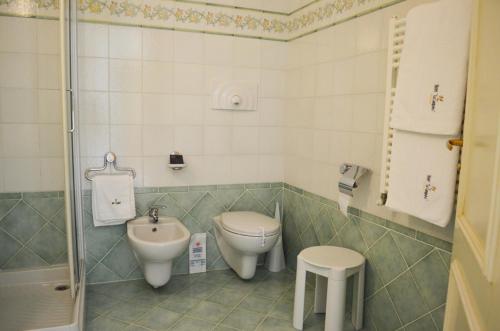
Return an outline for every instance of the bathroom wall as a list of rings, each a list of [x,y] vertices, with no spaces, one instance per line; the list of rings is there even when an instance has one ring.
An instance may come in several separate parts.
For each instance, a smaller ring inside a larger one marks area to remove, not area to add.
[[[163,206],[159,215],[177,217],[188,228],[191,233],[207,232],[207,270],[227,269],[228,268],[220,254],[215,239],[212,218],[226,211],[254,211],[273,217],[277,202],[282,206],[283,192],[283,183],[260,183],[256,184],[244,184],[166,187],[153,187],[137,189],[135,194],[137,215],[147,215],[150,205]],[[86,259],[87,281],[91,283],[97,283],[144,278],[142,273],[128,243],[125,225],[97,228],[93,226],[90,196],[86,195],[84,199],[84,219],[86,246]],[[173,274],[188,274],[188,250],[174,261]]]
[[[442,330],[445,307],[451,251],[450,243],[400,225],[357,209],[350,209],[349,219],[340,213],[337,203],[285,183],[284,196],[284,239],[288,267],[295,268],[297,254],[304,248],[319,245],[332,245],[350,248],[361,253],[366,257],[365,304],[365,329],[370,330]]]
[[[58,24],[56,20],[0,16],[0,269],[26,268],[65,263],[67,259],[63,201],[64,182],[61,113],[59,87],[60,74],[59,67],[59,37]]]
[[[58,21],[52,20],[0,16],[0,161],[0,192],[19,192],[58,191],[63,189],[63,158],[61,114],[59,87],[60,74]]]
[[[64,205],[64,192],[48,192],[0,193],[0,270],[20,268],[29,268],[67,263],[66,237]]]
[[[385,207],[376,206],[379,195],[380,170],[382,154],[382,138],[384,115],[388,29],[388,22],[391,16],[405,16],[407,11],[414,6],[429,1],[411,0],[363,16],[300,38],[289,43],[289,69],[287,73],[286,141],[285,182],[333,200],[337,200],[339,173],[339,165],[344,162],[350,162],[361,165],[370,169],[370,174],[362,179],[360,187],[353,202],[353,206],[359,209],[448,241],[452,240],[453,221],[444,229],[410,216],[393,212]]]
[[[287,44],[281,42],[207,34],[171,31],[163,29],[140,28],[87,23],[83,23],[79,25],[80,97],[81,143],[82,167],[100,166],[105,152],[112,151],[118,155],[118,164],[135,168],[138,175],[135,183],[137,187],[266,182],[283,180],[283,124]],[[259,83],[259,111],[223,111],[211,109],[211,93],[218,83],[233,80],[244,80]],[[168,156],[174,149],[184,154],[188,168],[175,172],[167,168]]]

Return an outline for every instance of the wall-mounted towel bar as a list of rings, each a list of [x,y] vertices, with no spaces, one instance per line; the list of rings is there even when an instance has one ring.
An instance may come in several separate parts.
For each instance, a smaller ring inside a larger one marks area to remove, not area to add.
[[[394,17],[390,19],[389,28],[388,63],[387,67],[385,111],[384,120],[383,143],[382,160],[380,186],[380,198],[377,205],[385,205],[386,201],[389,181],[389,174],[391,158],[394,131],[390,124],[394,101],[399,65],[404,42],[406,23],[404,18]]]
[[[386,83],[385,108],[384,120],[382,160],[380,179],[380,196],[377,205],[383,206],[386,202],[389,183],[389,174],[391,167],[391,162],[394,134],[394,130],[391,123],[399,69],[401,56],[404,46],[406,30],[406,18],[392,17],[389,23],[389,38]],[[451,150],[454,146],[461,147],[463,144],[463,140],[457,137],[448,141],[446,146]],[[460,164],[458,164],[457,171],[460,169]]]
[[[90,181],[91,181],[93,176],[92,173],[95,172],[99,172],[104,170],[108,168],[108,165],[112,165],[115,171],[124,172],[129,172],[133,177],[134,178],[136,177],[136,173],[134,169],[130,168],[122,168],[117,166],[116,160],[116,156],[113,152],[109,152],[105,154],[104,159],[104,164],[102,167],[96,168],[90,168],[86,169],[85,174],[85,178]]]

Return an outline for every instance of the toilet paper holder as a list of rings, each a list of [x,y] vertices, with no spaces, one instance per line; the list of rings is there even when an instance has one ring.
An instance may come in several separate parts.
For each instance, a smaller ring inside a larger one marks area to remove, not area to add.
[[[340,192],[348,195],[352,197],[353,195],[353,190],[358,187],[358,181],[363,175],[369,171],[369,169],[354,164],[344,163],[340,166],[340,173],[342,176],[339,181],[338,186]]]

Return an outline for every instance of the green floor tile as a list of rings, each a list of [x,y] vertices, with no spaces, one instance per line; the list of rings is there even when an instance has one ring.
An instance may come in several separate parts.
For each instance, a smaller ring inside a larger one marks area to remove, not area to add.
[[[264,318],[265,314],[249,311],[241,309],[236,309],[228,315],[220,324],[242,330],[254,330]]]

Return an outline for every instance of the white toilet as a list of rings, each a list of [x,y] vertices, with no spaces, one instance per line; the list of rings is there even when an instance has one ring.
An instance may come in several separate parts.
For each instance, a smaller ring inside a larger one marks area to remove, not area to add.
[[[214,218],[216,241],[223,258],[228,265],[243,279],[249,279],[254,276],[257,264],[259,254],[267,252],[271,250],[280,236],[281,230],[280,221],[255,212],[243,211],[241,212],[226,212]]]

